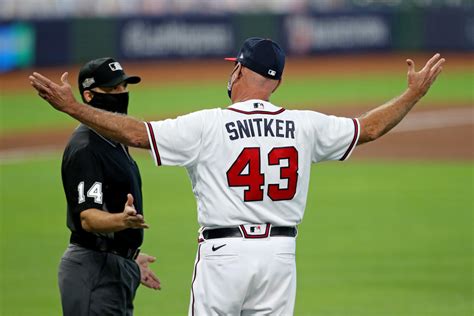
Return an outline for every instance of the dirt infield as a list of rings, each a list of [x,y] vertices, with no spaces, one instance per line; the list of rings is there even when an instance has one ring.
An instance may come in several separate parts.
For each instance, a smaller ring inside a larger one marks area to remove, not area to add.
[[[451,104],[449,108],[437,105],[435,109],[426,108],[413,110],[403,123],[407,126],[396,129],[374,143],[361,146],[353,154],[353,159],[397,159],[450,160],[474,160],[474,110],[472,104],[455,107]],[[398,73],[406,71],[405,56],[397,55],[355,55],[351,56],[324,56],[301,59],[288,59],[284,77],[291,78],[317,74],[321,76],[343,76],[347,74],[360,72],[373,73]],[[225,83],[232,66],[225,62],[213,60],[214,61],[191,61],[143,63],[127,63],[125,67],[128,73],[141,75],[144,85],[153,85],[168,82],[200,80],[221,80]],[[34,154],[47,150],[62,150],[72,130],[66,130],[49,130],[31,131],[13,135],[0,135],[0,159]],[[31,88],[26,79],[31,70],[14,72],[0,76],[0,88],[6,91],[23,91]],[[444,71],[452,71],[469,68],[474,69],[472,54],[446,54],[447,62]],[[56,79],[64,71],[69,71],[72,79],[77,77],[78,67],[61,67],[63,68],[34,69]],[[359,115],[370,108],[362,105],[355,108],[334,111],[314,108],[324,113],[353,117]],[[428,58],[429,54],[419,54],[407,53],[406,56],[418,61],[418,67]]]

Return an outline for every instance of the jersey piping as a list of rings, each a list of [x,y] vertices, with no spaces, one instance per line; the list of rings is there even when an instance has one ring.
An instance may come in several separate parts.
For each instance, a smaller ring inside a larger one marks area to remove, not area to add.
[[[354,149],[359,137],[360,133],[359,121],[356,119],[352,119],[352,120],[354,124],[354,136],[348,148],[344,154],[341,158],[340,161],[343,161],[347,159],[350,155]]]
[[[250,115],[255,114],[260,114],[275,115],[279,114],[285,111],[284,107],[274,112],[260,110],[254,111],[246,111],[233,108],[226,108],[229,110],[244,114]]]
[[[153,157],[157,166],[161,166],[161,160],[158,149],[156,141],[156,138],[154,134],[153,129],[150,123],[151,122],[145,122],[146,127],[149,139],[151,140],[151,146],[150,146],[152,150],[151,150],[153,154]]]

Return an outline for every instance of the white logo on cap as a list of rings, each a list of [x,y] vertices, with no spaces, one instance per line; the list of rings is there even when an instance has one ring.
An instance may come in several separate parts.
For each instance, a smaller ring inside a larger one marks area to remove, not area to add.
[[[82,84],[83,88],[87,88],[91,86],[91,85],[95,83],[95,82],[94,78],[90,77],[92,78],[86,78],[83,82]]]
[[[276,75],[276,71],[270,69],[269,71],[268,69],[268,74],[271,76],[275,76]]]
[[[242,52],[241,55],[240,54],[239,59],[244,59],[244,56]]]
[[[114,63],[110,63],[109,66],[112,71],[123,70],[122,66],[118,63],[120,62],[112,62]]]

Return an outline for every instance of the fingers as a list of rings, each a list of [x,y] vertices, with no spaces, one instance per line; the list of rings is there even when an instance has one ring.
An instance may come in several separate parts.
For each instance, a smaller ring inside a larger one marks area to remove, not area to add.
[[[49,93],[50,91],[50,90],[42,81],[38,80],[33,76],[29,76],[30,82],[30,83],[38,92],[45,93]]]
[[[55,83],[46,77],[37,72],[33,72],[32,76],[30,76],[30,78],[33,77],[35,81],[36,81],[42,85],[46,87],[49,87],[55,85]]]
[[[436,62],[437,62],[440,57],[440,55],[441,54],[437,53],[431,57],[425,65],[426,66],[422,69],[431,69]]]
[[[149,227],[149,225],[142,220],[140,220],[137,218],[132,216],[128,218],[125,221],[127,227],[130,228],[139,229],[137,228],[148,229]]]
[[[443,58],[439,59],[435,65],[431,68],[432,73],[433,72],[439,68],[442,68],[443,63],[444,65],[445,60],[446,59]]]
[[[62,74],[61,78],[61,82],[64,84],[65,84],[69,85],[68,78],[68,72],[66,72]]]
[[[415,70],[415,64],[413,60],[409,59],[406,60],[408,67],[408,72],[409,74],[414,72]]]
[[[134,200],[132,194],[127,194],[127,200],[125,204],[124,211],[128,216],[136,216],[137,214],[137,212],[133,204]],[[142,217],[141,220],[143,219]]]
[[[148,229],[149,225],[145,222],[144,217],[140,214],[136,214],[136,210],[132,213],[130,210],[126,210],[126,215],[127,215],[124,219],[125,225],[129,228],[139,228]]]
[[[128,206],[133,207],[133,203],[134,199],[132,194],[128,193],[130,194],[127,194],[127,199],[126,206]]]
[[[436,80],[437,76],[441,73],[442,69],[441,65],[439,68],[435,69],[431,76],[431,80],[430,78],[431,83],[432,83]]]
[[[49,102],[51,98],[52,93],[51,88],[51,84],[55,84],[50,81],[50,80],[38,73],[34,72],[33,74],[29,76],[30,83],[37,91],[39,96],[45,100]]]
[[[145,253],[140,253],[136,260],[136,261],[140,266],[144,267],[148,267],[149,264],[154,262],[156,261],[156,257],[151,256]]]
[[[132,194],[128,193],[130,194],[127,194],[127,201],[126,201],[123,213],[125,214],[123,218],[126,227],[133,228],[141,228],[148,229],[149,225],[145,223],[145,221],[143,215],[138,213],[135,208],[133,204],[134,200]]]
[[[147,269],[145,269],[147,270],[142,272],[145,272],[141,279],[141,283],[146,286],[153,289],[160,290],[161,290],[161,283],[159,279],[151,270]]]
[[[124,211],[126,214],[127,215],[132,217],[136,217],[137,216],[137,212],[134,208],[128,207],[126,207]]]
[[[150,282],[151,288],[160,290],[161,288],[161,283],[159,279],[154,273],[150,271],[149,275],[147,276],[149,277],[148,281]]]

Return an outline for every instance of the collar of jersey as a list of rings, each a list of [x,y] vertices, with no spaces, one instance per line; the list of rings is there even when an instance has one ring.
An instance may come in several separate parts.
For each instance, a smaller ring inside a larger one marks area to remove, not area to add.
[[[114,147],[118,147],[117,146],[119,143],[105,137],[93,129],[87,126],[86,127],[88,128],[98,136],[101,138],[110,145]]]
[[[281,107],[277,107],[269,102],[257,99],[252,99],[242,102],[238,102],[230,105],[227,109],[242,113],[249,114],[278,114],[284,111],[285,109]],[[261,104],[256,106],[255,104]]]

